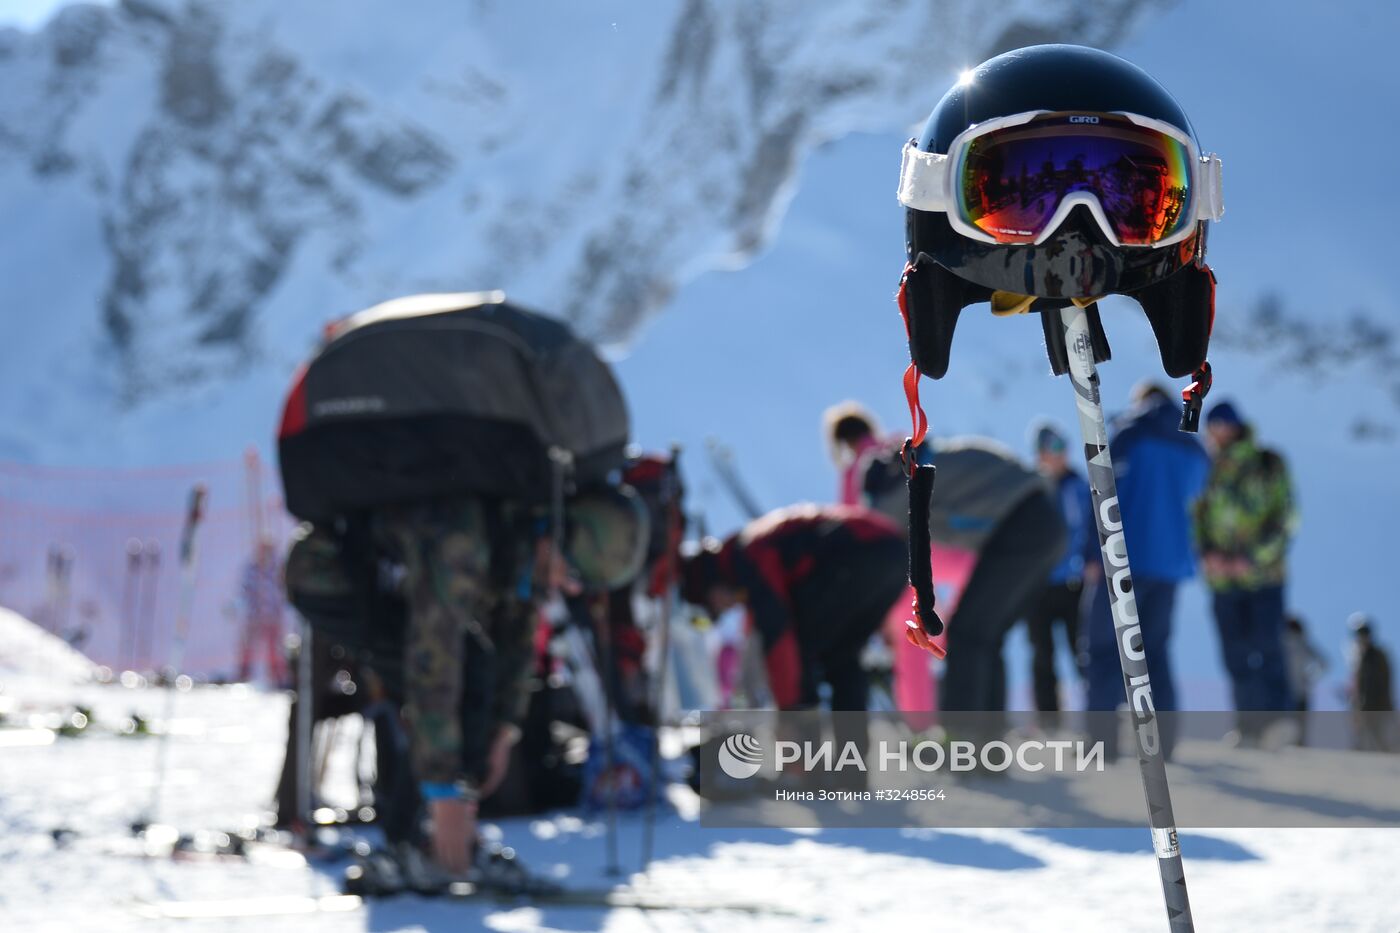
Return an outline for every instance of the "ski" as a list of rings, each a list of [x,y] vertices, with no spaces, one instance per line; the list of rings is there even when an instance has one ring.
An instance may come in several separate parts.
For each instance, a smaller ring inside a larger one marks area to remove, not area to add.
[[[102,856],[157,862],[165,861],[181,864],[250,864],[266,867],[289,869],[302,869],[315,860],[296,850],[273,844],[253,844],[235,849],[178,845],[148,847],[139,845],[128,848],[113,847],[97,849]]]
[[[791,914],[788,910],[769,904],[731,900],[720,900],[700,895],[682,896],[677,894],[622,887],[618,888],[559,888],[549,891],[524,894],[508,890],[477,886],[467,881],[450,885],[444,896],[451,900],[483,899],[505,904],[521,904],[605,908],[623,908],[649,911],[734,912],[754,914]]]
[[[112,721],[98,720],[91,707],[75,704],[70,706],[11,706],[0,712],[0,731],[26,731],[37,734],[46,732],[54,736],[68,739],[93,736],[101,736],[121,738],[150,736],[158,734],[158,730],[152,730],[148,722],[138,715]]]
[[[453,902],[480,902],[506,906],[542,906],[653,911],[712,912],[779,915],[795,915],[791,909],[777,905],[719,898],[695,893],[668,892],[642,887],[569,888],[509,865],[502,878],[498,862],[496,877],[413,888],[414,883],[424,886],[422,865],[414,868],[388,850],[373,850],[362,844],[354,847],[354,862],[346,869],[344,889],[336,895],[277,895],[235,899],[141,901],[135,911],[145,919],[195,920],[285,916],[355,911],[363,904],[392,899],[420,899]],[[183,861],[242,859],[287,867],[305,867],[309,858],[299,851],[248,839],[237,843],[235,856],[229,846],[189,846]],[[161,854],[149,851],[125,853],[157,859]],[[515,859],[512,853],[502,857],[507,864]]]
[[[454,902],[480,901],[498,905],[544,906],[604,909],[628,909],[655,912],[675,911],[697,913],[731,912],[752,915],[773,915],[796,916],[793,911],[776,905],[717,899],[696,895],[686,896],[623,888],[577,888],[527,895],[477,887],[469,882],[455,883],[433,900]],[[231,899],[147,901],[140,902],[133,908],[138,917],[150,920],[202,920],[274,917],[353,912],[377,898],[354,894],[330,895],[277,895]],[[394,898],[420,897],[405,893]]]
[[[273,895],[250,898],[198,900],[138,901],[133,911],[139,918],[149,920],[208,920],[295,916],[328,913],[343,913],[356,911],[363,905],[363,899],[355,895],[304,896],[300,895]]]
[[[56,827],[49,832],[56,848],[88,851],[110,857],[182,863],[245,863],[282,868],[303,868],[310,864],[337,863],[353,857],[356,843],[347,836],[321,839],[308,843],[285,831],[262,827],[229,831],[207,830],[188,832],[158,824],[147,827],[138,835],[124,840],[90,839],[70,827]]]

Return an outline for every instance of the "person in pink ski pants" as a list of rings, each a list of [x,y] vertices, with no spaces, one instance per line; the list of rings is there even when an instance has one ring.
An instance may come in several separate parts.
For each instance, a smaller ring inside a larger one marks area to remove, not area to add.
[[[241,641],[238,681],[251,680],[256,656],[261,650],[265,660],[265,674],[273,687],[284,687],[289,683],[284,643],[283,612],[285,595],[276,545],[270,539],[262,539],[257,544],[253,558],[245,568],[241,589],[244,623]]]
[[[895,703],[908,718],[931,722],[933,710],[1002,712],[1006,707],[1006,684],[1002,647],[1006,633],[1024,614],[1039,587],[1066,547],[1067,533],[1044,480],[1003,445],[989,437],[928,438],[915,455],[938,470],[928,521],[934,582],[939,612],[949,627],[933,644],[946,657],[936,684],[929,653],[904,639],[913,596],[906,593],[889,613],[885,631],[893,638]],[[856,403],[843,403],[825,413],[826,437],[841,474],[840,495],[906,524],[909,519],[900,439],[883,437],[873,416]],[[959,620],[956,607],[969,617]]]

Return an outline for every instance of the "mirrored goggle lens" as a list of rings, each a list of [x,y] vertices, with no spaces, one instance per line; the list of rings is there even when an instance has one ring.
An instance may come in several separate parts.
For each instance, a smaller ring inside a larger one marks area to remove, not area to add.
[[[1044,231],[1065,196],[1086,191],[1098,200],[1118,241],[1126,245],[1151,245],[1178,233],[1191,222],[1191,159],[1186,145],[1169,135],[1112,115],[1052,114],[1023,125],[997,130],[973,139],[962,153],[955,175],[956,208],[963,219],[1004,244],[1031,243]]]

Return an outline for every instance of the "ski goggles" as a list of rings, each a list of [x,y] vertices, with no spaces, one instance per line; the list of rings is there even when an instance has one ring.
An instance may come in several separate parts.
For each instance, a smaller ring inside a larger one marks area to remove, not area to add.
[[[904,148],[898,199],[906,208],[947,213],[951,227],[970,239],[1001,245],[1039,244],[1047,239],[1077,205],[1085,205],[1114,247],[1164,247],[1190,237],[1198,220],[1219,220],[1223,217],[1222,162],[1216,154],[1201,155],[1191,137],[1170,124],[1128,113],[1083,113],[1035,111],[994,119],[970,127],[953,139],[946,154],[922,152],[912,139]]]

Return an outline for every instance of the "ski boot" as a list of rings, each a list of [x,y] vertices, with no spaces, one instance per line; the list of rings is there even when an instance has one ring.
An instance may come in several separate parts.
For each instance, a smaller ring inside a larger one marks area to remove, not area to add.
[[[420,848],[410,842],[400,842],[394,846],[392,851],[402,877],[405,889],[419,895],[432,897],[445,894],[456,879],[426,856]]]
[[[406,890],[406,881],[399,863],[391,851],[372,848],[365,843],[356,848],[354,862],[345,870],[342,888],[344,893],[368,897],[380,897],[398,895]]]
[[[532,872],[521,863],[514,849],[496,842],[487,842],[483,840],[479,844],[471,880],[479,890],[500,896],[528,898],[559,894],[564,889],[558,883]]]

